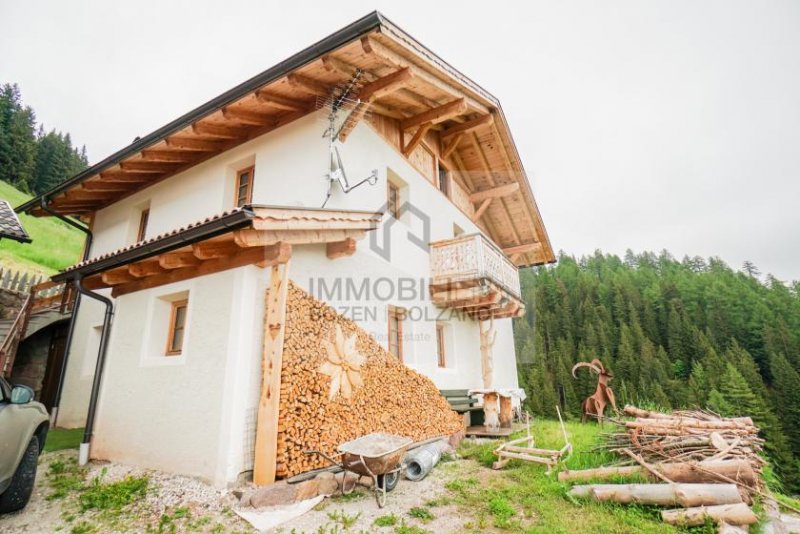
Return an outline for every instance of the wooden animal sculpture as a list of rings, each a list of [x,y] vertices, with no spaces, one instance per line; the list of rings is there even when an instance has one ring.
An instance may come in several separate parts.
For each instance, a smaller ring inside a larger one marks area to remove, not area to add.
[[[598,383],[594,394],[584,400],[581,406],[583,412],[581,420],[584,423],[588,417],[593,417],[602,422],[606,406],[610,404],[615,412],[618,412],[616,404],[614,392],[608,384],[614,376],[606,371],[602,363],[599,359],[593,359],[591,363],[584,362],[580,362],[574,365],[572,369],[573,378],[577,378],[576,373],[577,368],[586,367],[598,375]]]

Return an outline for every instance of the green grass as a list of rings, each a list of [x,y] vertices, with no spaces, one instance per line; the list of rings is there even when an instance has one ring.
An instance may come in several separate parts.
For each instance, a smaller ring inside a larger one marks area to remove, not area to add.
[[[472,518],[466,525],[466,532],[481,532],[487,530],[533,534],[585,533],[598,534],[649,533],[654,534],[683,532],[702,533],[716,531],[705,527],[686,530],[664,524],[660,519],[659,508],[576,501],[568,496],[569,484],[558,482],[556,475],[545,475],[545,466],[513,460],[501,471],[488,476],[485,467],[490,467],[496,459],[492,451],[500,444],[494,441],[485,443],[464,442],[459,451],[462,456],[477,461],[483,468],[473,470],[446,484],[449,500]],[[617,458],[609,452],[590,452],[601,443],[601,428],[595,424],[570,423],[566,426],[575,451],[565,462],[564,468],[573,470],[591,468],[609,464]],[[558,421],[537,420],[533,425],[537,448],[560,449],[564,444]],[[629,478],[618,481],[633,481]]]
[[[77,449],[82,440],[84,431],[84,428],[76,428],[72,429],[53,429],[48,432],[44,452],[53,452],[66,449]]]
[[[20,243],[7,239],[0,240],[0,264],[16,270],[35,272],[41,274],[49,274],[78,262],[80,257],[84,237],[82,233],[53,217],[33,217],[22,214],[19,219],[34,242],[27,244]],[[8,200],[14,208],[32,197],[16,189],[8,183],[0,181],[0,199]]]

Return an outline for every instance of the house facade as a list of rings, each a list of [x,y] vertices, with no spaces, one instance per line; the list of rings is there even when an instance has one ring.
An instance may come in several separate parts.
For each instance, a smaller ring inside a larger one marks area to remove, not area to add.
[[[288,280],[351,321],[405,365],[429,378],[440,389],[484,388],[480,324],[491,324],[495,331],[490,383],[497,387],[517,387],[512,318],[523,313],[517,268],[555,261],[553,253],[498,101],[375,12],[126,148],[21,208],[36,215],[79,216],[90,226],[93,241],[86,260],[53,278],[80,286],[84,292],[74,325],[58,411],[58,426],[89,426],[91,456],[196,476],[225,486],[251,470],[264,450],[274,452],[277,422],[282,328],[279,287]]]

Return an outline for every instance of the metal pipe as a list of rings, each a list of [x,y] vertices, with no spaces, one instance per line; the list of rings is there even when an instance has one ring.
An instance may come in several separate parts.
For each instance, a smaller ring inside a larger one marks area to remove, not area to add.
[[[101,335],[91,392],[83,440],[80,445],[79,454],[79,464],[84,465],[88,462],[90,441],[93,433],[93,428],[97,404],[108,344],[109,337],[113,316],[113,302],[107,297],[87,289],[83,285],[83,278],[80,278],[75,281],[75,286],[79,293],[93,299],[99,301],[104,304],[106,308]]]
[[[81,297],[79,292],[75,297],[66,340],[64,357],[61,359],[54,401],[50,415],[50,425],[52,429],[56,426],[62,392],[65,377],[66,367],[73,339]],[[40,206],[44,211],[83,232],[86,236],[84,244],[84,250],[82,261],[88,259],[93,240],[93,233],[89,228],[79,224],[67,217],[50,209],[47,205],[48,201],[44,195],[40,200]]]

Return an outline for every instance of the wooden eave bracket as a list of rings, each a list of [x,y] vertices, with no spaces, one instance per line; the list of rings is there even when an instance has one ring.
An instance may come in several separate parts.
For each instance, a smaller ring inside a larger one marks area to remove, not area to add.
[[[342,241],[326,243],[326,254],[329,259],[335,259],[352,255],[356,252],[357,242],[354,238],[348,238]]]
[[[405,119],[400,122],[400,126],[401,130],[405,130],[427,123],[436,124],[463,114],[467,112],[467,105],[464,98],[457,98],[457,99],[435,108],[426,111]]]
[[[486,190],[473,193],[469,196],[469,201],[473,203],[481,202],[487,199],[501,198],[516,193],[519,189],[521,185],[517,182],[514,182],[498,186]]]
[[[394,92],[406,85],[414,76],[409,68],[405,68],[366,84],[358,91],[358,97],[360,101],[347,117],[343,126],[338,135],[339,142],[345,142],[349,135],[365,115],[369,107],[374,101]]]
[[[428,131],[433,125],[430,121],[419,126],[419,127],[408,143],[408,144],[403,147],[402,152],[404,156],[408,157],[416,148],[420,143]]]

